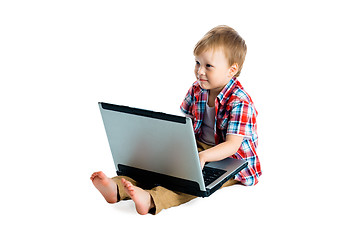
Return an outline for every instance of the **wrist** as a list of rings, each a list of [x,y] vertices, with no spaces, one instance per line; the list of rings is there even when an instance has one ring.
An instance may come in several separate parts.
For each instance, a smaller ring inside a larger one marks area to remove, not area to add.
[[[199,153],[199,158],[201,163],[204,164],[207,162],[208,162],[207,156],[205,151],[203,151]]]

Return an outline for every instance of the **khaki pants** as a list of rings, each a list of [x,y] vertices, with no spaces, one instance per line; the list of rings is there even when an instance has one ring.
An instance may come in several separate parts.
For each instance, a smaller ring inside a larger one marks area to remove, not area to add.
[[[160,186],[158,186],[148,190],[147,189],[143,189],[148,192],[151,196],[154,202],[155,208],[149,212],[153,214],[158,214],[161,210],[180,205],[189,201],[197,197],[196,196],[174,191],[172,191]],[[126,200],[131,199],[126,193],[121,182],[121,177],[131,182],[135,186],[142,187],[139,183],[132,179],[128,177],[124,176],[117,176],[112,178],[116,183],[118,187],[118,196],[119,200]],[[199,152],[207,149],[213,147],[198,141],[197,143]],[[222,187],[230,186],[239,183],[235,180],[231,179],[225,183]]]

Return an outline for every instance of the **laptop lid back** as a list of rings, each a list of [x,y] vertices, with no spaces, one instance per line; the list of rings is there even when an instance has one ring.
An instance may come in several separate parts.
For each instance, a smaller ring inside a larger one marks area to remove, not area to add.
[[[182,184],[181,181],[195,183],[196,187],[201,191],[205,191],[205,187],[201,171],[191,119],[189,118],[172,115],[105,103],[99,103],[99,105],[115,166],[118,171],[130,171],[129,174],[142,175],[148,175],[138,177],[145,179],[147,176],[149,181],[155,178],[161,185],[165,185],[171,182],[171,185]]]

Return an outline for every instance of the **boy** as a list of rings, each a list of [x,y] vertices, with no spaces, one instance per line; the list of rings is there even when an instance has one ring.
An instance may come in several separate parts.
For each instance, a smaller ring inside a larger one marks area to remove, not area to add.
[[[197,44],[194,49],[195,61],[195,75],[197,80],[193,84],[180,107],[183,113],[193,119],[194,130],[197,141],[201,166],[203,167],[206,162],[218,161],[230,156],[237,159],[244,159],[248,160],[248,166],[232,179],[225,183],[223,187],[238,183],[249,186],[257,184],[261,172],[260,163],[256,152],[257,144],[257,129],[256,120],[257,112],[250,97],[245,91],[237,79],[242,68],[247,49],[245,42],[234,29],[227,26],[218,26],[208,32]],[[143,188],[134,180],[123,176],[108,178],[103,172],[96,172],[90,177],[94,185],[109,203],[114,203],[124,199],[133,199],[138,214],[158,213],[163,209],[182,204],[191,200],[196,197],[184,193],[174,192],[159,186],[149,190]]]

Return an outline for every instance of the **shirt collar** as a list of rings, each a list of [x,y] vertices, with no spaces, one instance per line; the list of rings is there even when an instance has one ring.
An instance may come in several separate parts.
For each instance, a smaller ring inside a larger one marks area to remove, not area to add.
[[[232,91],[233,86],[235,85],[237,81],[236,77],[235,77],[231,79],[218,95],[217,98],[219,99],[219,103],[222,104],[223,104],[224,99],[225,101],[225,96],[227,96],[229,91]]]
[[[217,96],[218,99],[220,104],[223,104],[223,101],[226,100],[225,97],[229,91],[231,91],[234,85],[237,83],[241,86],[236,77],[234,77],[228,82],[222,90]],[[208,94],[209,92],[209,90],[204,89],[200,87],[200,85],[199,84],[200,89],[200,93],[203,94]]]

